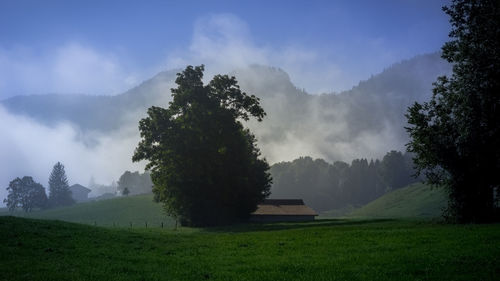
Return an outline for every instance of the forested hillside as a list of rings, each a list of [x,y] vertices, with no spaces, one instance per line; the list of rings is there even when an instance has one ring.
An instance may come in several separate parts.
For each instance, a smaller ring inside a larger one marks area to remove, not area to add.
[[[361,206],[381,196],[386,193],[406,186],[411,183],[421,181],[412,176],[414,172],[411,154],[392,151],[384,156],[382,160],[355,159],[349,164],[341,161],[337,161],[331,164],[322,159],[313,159],[309,157],[302,157],[291,162],[282,162],[275,164],[271,167],[271,173],[273,177],[272,198],[301,198],[310,206],[319,212],[351,206]]]

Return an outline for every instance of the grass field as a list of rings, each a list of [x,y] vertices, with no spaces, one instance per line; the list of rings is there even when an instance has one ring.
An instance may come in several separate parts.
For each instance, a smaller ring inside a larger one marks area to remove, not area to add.
[[[440,217],[442,213],[442,209],[446,206],[446,196],[443,188],[435,188],[419,183],[403,188],[399,189],[384,195],[377,199],[358,209],[353,210],[348,216],[353,217],[389,218],[395,218],[414,217],[425,218]]]
[[[161,227],[162,223],[166,227],[173,227],[174,221],[165,215],[160,204],[154,203],[152,194],[123,197],[111,199],[77,204],[69,207],[45,210],[28,213],[19,210],[11,214],[5,208],[0,210],[0,216],[11,215],[28,218],[33,218],[59,220],[100,226],[141,227]],[[446,198],[442,189],[434,189],[422,184],[415,184],[404,188],[391,192],[360,208],[356,209],[352,207],[322,213],[320,218],[343,217],[380,218],[425,218],[440,217],[442,208],[446,205]]]
[[[28,218],[33,218],[59,220],[101,226],[110,226],[145,227],[147,222],[148,227],[161,227],[162,222],[166,226],[173,226],[175,222],[170,218],[166,216],[162,209],[161,204],[154,203],[152,194],[141,195],[126,197],[122,197],[106,200],[81,203],[68,207],[44,210],[27,213],[19,210],[11,214],[4,208],[0,215],[13,215]]]
[[[0,217],[0,280],[238,280],[480,280],[499,280],[500,276],[500,225],[445,225],[422,221],[372,220],[324,220],[308,223],[293,223],[250,225],[239,225],[225,228],[203,229],[182,228],[176,231],[158,228],[128,228],[98,227],[62,222],[6,217]]]

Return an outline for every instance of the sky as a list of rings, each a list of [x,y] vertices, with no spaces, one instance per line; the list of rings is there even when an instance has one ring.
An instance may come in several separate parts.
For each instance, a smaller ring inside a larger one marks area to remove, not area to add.
[[[252,64],[264,64],[282,68],[288,73],[296,86],[314,94],[347,90],[394,63],[422,54],[438,51],[446,40],[450,28],[447,17],[440,9],[449,2],[444,0],[316,1],[270,0],[234,1],[112,1],[75,0],[53,1],[0,0],[0,100],[18,95],[53,93],[82,93],[96,95],[116,95],[151,77],[159,71],[184,67],[188,64],[205,64],[208,72],[213,74]]]

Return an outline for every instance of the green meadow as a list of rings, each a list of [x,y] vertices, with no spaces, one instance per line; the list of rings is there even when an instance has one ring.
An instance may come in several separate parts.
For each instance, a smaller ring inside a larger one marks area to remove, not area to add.
[[[443,210],[447,204],[447,200],[444,188],[435,188],[421,183],[417,183],[388,193],[360,208],[356,209],[349,213],[350,217],[392,218],[437,218],[441,216]]]
[[[374,220],[334,219],[305,223],[245,224],[228,227],[204,229],[182,228],[177,229],[100,227],[57,221],[38,220],[5,216],[0,218],[0,280],[236,280],[500,280],[500,264],[498,258],[500,254],[500,225],[449,225],[417,220]]]
[[[164,214],[160,204],[153,203],[151,194],[76,204],[70,207],[46,210],[29,213],[0,211],[0,280],[221,280],[468,280],[500,280],[500,224],[480,225],[447,225],[437,219],[446,201],[443,191],[417,184],[389,193],[341,218],[321,218],[313,222],[293,223],[245,224],[214,228],[174,228],[174,221]]]
[[[174,226],[175,222],[163,212],[162,205],[154,202],[152,194],[139,195],[126,197],[121,197],[105,200],[85,202],[66,207],[38,211],[27,213],[19,210],[12,213],[8,212],[7,209],[0,209],[0,215],[10,215],[28,218],[58,220],[99,226],[132,227],[149,227],[161,227],[163,222],[164,227],[170,226]]]
[[[336,209],[324,212],[320,214],[320,218],[333,218],[338,217],[361,218],[415,218],[441,220],[443,210],[447,204],[447,200],[444,188],[436,188],[420,183],[416,183],[387,193],[367,204],[363,206],[356,208],[352,206],[347,206],[341,209]]]

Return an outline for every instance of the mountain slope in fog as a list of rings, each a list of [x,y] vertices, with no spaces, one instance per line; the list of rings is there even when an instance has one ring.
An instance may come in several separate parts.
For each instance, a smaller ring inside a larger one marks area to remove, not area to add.
[[[294,86],[287,74],[280,69],[256,65],[236,70],[230,74],[236,76],[243,90],[260,97],[268,117],[261,123],[251,121],[248,125],[255,133],[259,140],[259,147],[270,162],[290,160],[306,155],[323,158],[328,161],[342,160],[346,161],[362,157],[376,158],[393,149],[402,149],[407,137],[403,127],[406,123],[404,116],[407,107],[415,101],[427,100],[431,94],[432,83],[437,76],[450,72],[450,66],[436,53],[417,57],[394,65],[345,92],[319,95],[310,95]],[[166,107],[170,98],[170,88],[174,87],[175,71],[162,72],[138,86],[120,95],[112,96],[54,95],[20,96],[8,99],[2,102],[9,112],[29,116],[46,125],[52,125],[62,122],[69,122],[83,132],[90,131],[106,132],[119,129],[127,125],[136,127],[138,120],[144,116],[148,107],[155,105]]]
[[[0,103],[11,113],[28,116],[46,125],[52,126],[62,122],[70,122],[82,131],[92,130],[99,131],[103,131],[116,130],[130,122],[138,120],[137,115],[145,115],[145,110],[153,105],[168,106],[169,93],[175,79],[175,74],[179,71],[172,70],[159,73],[152,78],[133,88],[122,94],[114,96],[96,96],[81,94],[73,94],[69,95],[59,94],[54,94],[23,96],[18,96],[7,99]]]
[[[404,127],[406,123],[405,113],[409,105],[416,101],[423,102],[431,96],[432,84],[439,75],[448,74],[451,70],[450,65],[441,59],[439,53],[416,57],[396,64],[347,91],[337,94],[309,95],[303,91],[295,88],[283,71],[266,67],[256,66],[234,72],[243,89],[262,97],[263,106],[269,116],[261,125],[253,121],[250,126],[259,138],[259,145],[266,156],[272,161],[289,161],[302,156],[310,156],[324,159],[331,162],[338,160],[349,161],[355,158],[379,158],[388,151],[395,149],[403,150],[407,137]]]

